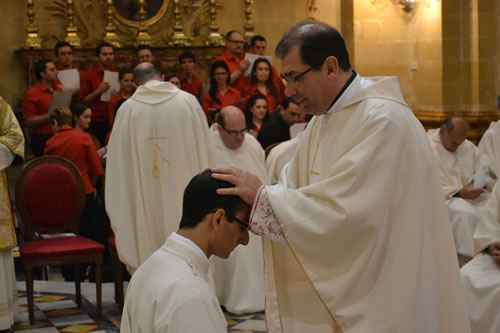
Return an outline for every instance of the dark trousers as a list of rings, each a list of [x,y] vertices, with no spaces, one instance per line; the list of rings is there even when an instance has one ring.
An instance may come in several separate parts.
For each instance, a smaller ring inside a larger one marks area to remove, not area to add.
[[[35,134],[37,135],[32,135],[31,138],[30,147],[34,157],[38,157],[43,156],[45,144],[47,140],[51,137],[51,135],[45,134]]]
[[[98,139],[101,146],[105,146],[105,143],[107,135],[109,131],[109,125],[108,121],[101,122],[97,122],[93,121],[90,124],[90,130],[94,136]]]

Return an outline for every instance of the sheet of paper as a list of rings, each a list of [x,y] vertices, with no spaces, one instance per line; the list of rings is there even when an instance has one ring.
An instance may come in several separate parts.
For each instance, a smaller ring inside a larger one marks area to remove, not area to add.
[[[80,77],[79,73],[77,69],[70,69],[66,70],[62,70],[58,71],[58,77],[62,84],[64,88],[69,89],[79,89],[80,87]]]
[[[110,87],[108,90],[101,94],[101,96],[100,100],[104,102],[109,102],[110,99],[120,90],[119,81],[118,76],[119,78],[119,73],[105,70],[104,73],[103,82],[105,82],[109,83]]]
[[[62,107],[69,108],[71,101],[72,96],[72,92],[70,91],[65,91],[61,92],[55,91],[53,94],[51,103],[48,112],[49,112],[53,110],[57,107]]]
[[[298,134],[300,132],[304,130],[307,124],[306,122],[301,122],[303,123],[297,123],[293,124],[290,128],[290,135],[291,139],[295,138]]]
[[[488,180],[488,176],[487,171],[482,168],[478,169],[480,170],[477,170],[473,177],[474,181],[473,185],[472,186],[473,189],[479,189],[483,188],[486,184]]]
[[[261,58],[266,58],[270,63],[272,66],[272,62],[273,58],[270,56],[262,56],[255,54],[246,53],[244,58],[250,61],[250,65],[246,71],[245,70],[244,76],[247,77],[251,76],[251,71],[254,63],[256,59]]]

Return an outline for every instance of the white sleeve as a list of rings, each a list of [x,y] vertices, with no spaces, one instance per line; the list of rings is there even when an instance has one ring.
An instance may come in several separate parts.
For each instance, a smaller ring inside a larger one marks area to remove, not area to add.
[[[258,235],[265,237],[275,242],[286,244],[286,240],[283,235],[280,225],[274,213],[267,194],[266,186],[262,185],[259,189],[251,212],[250,223],[251,230]]]
[[[14,161],[15,156],[16,155],[11,152],[9,148],[7,148],[4,144],[0,143],[0,171],[1,171],[6,168]]]

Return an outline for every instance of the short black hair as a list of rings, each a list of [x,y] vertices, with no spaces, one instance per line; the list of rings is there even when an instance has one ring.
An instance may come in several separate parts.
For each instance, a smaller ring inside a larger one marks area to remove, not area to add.
[[[133,70],[129,68],[126,68],[119,71],[119,80],[121,81],[123,79],[124,75],[128,74],[132,74],[133,76]]]
[[[73,117],[72,121],[72,125],[74,128],[75,124],[75,117],[79,118],[85,111],[86,110],[90,108],[89,106],[85,104],[80,102],[75,102],[71,107],[71,112]]]
[[[143,50],[148,50],[152,53],[151,54],[153,53],[152,50],[151,46],[143,44],[139,45],[138,45],[136,49],[136,56],[138,56],[138,53]]]
[[[56,56],[58,56],[59,52],[59,49],[66,46],[71,48],[72,50],[73,48],[69,43],[65,41],[61,41],[56,44],[54,49],[55,55]]]
[[[319,70],[328,56],[333,56],[337,58],[340,68],[344,71],[349,71],[351,67],[349,56],[344,40],[338,31],[326,24],[315,21],[303,21],[290,29],[282,38],[279,42],[275,51],[275,55],[281,59],[291,51],[293,47],[298,46],[302,62],[315,70]]]
[[[250,47],[254,47],[257,41],[262,42],[266,42],[266,40],[264,36],[260,35],[256,35],[252,37],[250,41]]]
[[[194,228],[209,214],[213,212],[217,209],[223,209],[227,215],[233,216],[246,205],[239,196],[229,195],[222,195],[215,193],[218,188],[230,188],[235,186],[225,181],[218,180],[212,177],[212,172],[208,169],[193,177],[185,189],[183,199],[183,204],[182,215],[179,227],[180,229],[187,228]]]
[[[47,63],[49,63],[53,62],[52,60],[48,59],[42,59],[38,61],[37,61],[35,65],[35,74],[38,81],[39,81],[42,79],[41,74],[42,72],[46,72],[46,67]]]
[[[288,108],[290,103],[292,103],[298,105],[299,105],[296,101],[294,97],[292,96],[288,96],[290,97],[286,97],[282,102],[281,105],[286,111]]]
[[[97,45],[95,51],[96,51],[96,55],[99,56],[102,48],[105,47],[111,47],[114,53],[114,48],[112,44],[105,42],[103,43],[101,43]]]
[[[196,60],[196,58],[194,54],[190,51],[185,51],[180,55],[178,59],[180,65],[182,62],[182,60],[187,59],[192,59],[192,60],[195,64]]]

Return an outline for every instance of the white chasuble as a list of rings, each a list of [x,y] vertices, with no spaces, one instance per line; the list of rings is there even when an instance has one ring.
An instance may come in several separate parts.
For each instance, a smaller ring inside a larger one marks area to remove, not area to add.
[[[116,239],[117,248],[120,259],[132,274],[139,265],[164,243],[169,234],[178,229],[181,216],[183,194],[185,187],[193,176],[209,167],[211,139],[205,116],[196,98],[190,94],[180,90],[170,83],[153,80],[138,88],[132,97],[127,100],[119,109],[108,145],[108,159],[106,169],[106,207]]]
[[[490,170],[494,175],[497,180],[500,176],[500,120],[495,122],[491,122],[489,128],[483,135],[478,145],[478,149],[484,154],[488,157]]]
[[[296,150],[301,136],[304,132],[300,132],[296,137],[286,141],[280,143],[271,150],[266,158],[266,168],[268,173],[270,177],[271,184],[277,184],[281,173],[285,166],[291,159]]]
[[[467,257],[472,257],[474,253],[473,246],[473,234],[484,206],[490,194],[491,186],[494,180],[490,179],[488,185],[489,190],[485,190],[477,199],[469,200],[452,196],[470,182],[475,172],[480,169],[488,170],[488,157],[482,154],[479,150],[471,141],[465,140],[458,148],[455,152],[450,152],[445,149],[440,140],[439,135],[439,129],[428,130],[428,136],[438,168],[440,175],[440,182],[442,189],[443,197],[450,198],[446,202],[448,207],[449,217],[453,232],[457,253]]]
[[[242,314],[263,311],[265,303],[264,288],[264,272],[263,261],[262,238],[251,233],[247,246],[239,246],[234,249],[229,258],[223,259],[214,256],[211,260],[213,265],[215,286],[220,303],[225,307],[227,311],[236,314]],[[230,149],[225,146],[220,137],[215,123],[211,128],[211,132],[214,138],[214,152],[215,166],[236,167],[254,174],[265,184],[269,183],[268,177],[265,167],[265,154],[261,146],[253,136],[246,134],[242,145],[237,149]]]
[[[192,332],[215,333],[227,333],[227,323],[216,297],[215,292],[209,278],[209,262],[202,250],[189,240],[173,232],[164,245],[145,261],[131,279],[127,292],[121,323],[120,332],[125,333],[188,333]]]
[[[266,275],[266,318],[269,332],[419,333],[424,332],[470,332],[452,236],[444,200],[439,187],[439,178],[424,129],[404,102],[397,79],[393,77],[362,78],[357,76],[329,111],[310,122],[292,159],[281,176],[279,184],[265,187],[270,205],[287,243],[265,243],[264,252]],[[260,198],[256,200],[252,218],[259,215]]]

